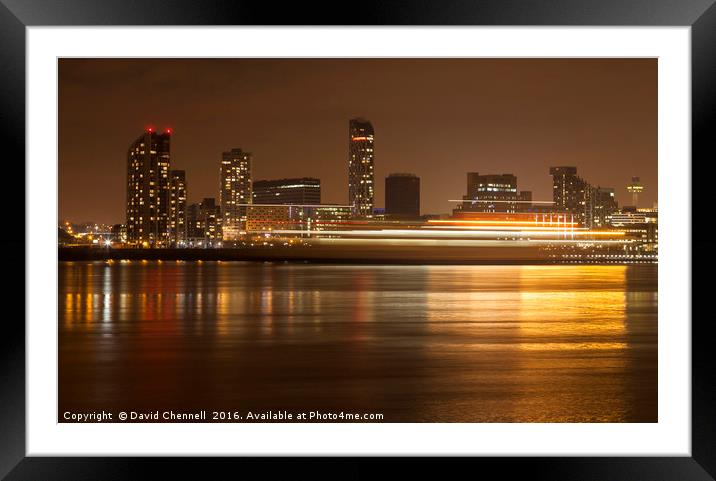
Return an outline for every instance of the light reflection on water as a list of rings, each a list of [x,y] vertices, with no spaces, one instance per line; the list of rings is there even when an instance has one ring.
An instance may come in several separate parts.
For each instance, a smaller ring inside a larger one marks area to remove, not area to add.
[[[269,409],[382,412],[388,422],[632,422],[657,422],[657,291],[656,266],[360,266],[211,262],[183,262],[79,263],[59,263],[60,412],[69,409],[199,409],[264,410]]]

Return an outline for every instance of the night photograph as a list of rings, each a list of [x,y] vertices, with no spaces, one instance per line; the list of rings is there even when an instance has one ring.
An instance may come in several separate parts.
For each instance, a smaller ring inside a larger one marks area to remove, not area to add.
[[[248,423],[253,422],[413,423],[657,423],[658,202],[657,58],[58,58],[58,422]]]

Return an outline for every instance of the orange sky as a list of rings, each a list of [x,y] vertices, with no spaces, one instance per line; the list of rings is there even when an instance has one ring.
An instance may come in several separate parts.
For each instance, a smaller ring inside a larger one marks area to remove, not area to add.
[[[146,126],[173,128],[172,168],[186,170],[190,202],[218,195],[220,153],[236,146],[254,154],[253,180],[310,175],[322,179],[322,202],[343,203],[347,202],[347,119],[358,116],[370,119],[375,129],[376,207],[383,207],[384,179],[390,172],[413,172],[422,178],[422,213],[448,213],[453,205],[446,201],[464,195],[467,171],[516,174],[519,190],[533,190],[535,200],[551,200],[550,165],[574,165],[591,184],[615,187],[620,205],[632,203],[625,187],[632,176],[640,176],[646,189],[639,202],[648,207],[657,200],[657,59],[60,59],[59,64],[59,216],[73,221],[124,222],[126,150]]]

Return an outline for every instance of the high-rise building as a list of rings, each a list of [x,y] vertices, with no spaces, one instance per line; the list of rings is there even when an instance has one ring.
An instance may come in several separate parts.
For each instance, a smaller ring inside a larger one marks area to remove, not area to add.
[[[321,188],[320,179],[304,177],[300,178],[272,180],[262,180],[253,182],[252,191],[253,204],[274,204],[317,205],[321,203]]]
[[[222,239],[221,211],[214,198],[205,198],[199,203],[190,204],[187,208],[187,241],[191,246],[210,247],[219,245]]]
[[[568,166],[550,167],[550,174],[553,178],[553,192],[554,208],[559,211],[569,213],[573,215],[576,222],[583,226],[591,228],[593,224],[593,214],[594,190],[590,184],[577,175],[577,168]]]
[[[252,157],[250,153],[244,152],[238,148],[222,153],[221,170],[221,181],[220,198],[222,217],[223,238],[230,241],[238,239],[246,230],[247,206],[252,203],[252,184],[251,171]]]
[[[416,218],[420,216],[420,178],[413,174],[405,173],[394,173],[385,178],[385,215],[389,218]]]
[[[373,211],[374,199],[374,130],[370,122],[361,118],[354,118],[349,121],[349,203],[352,207],[354,217],[370,217]]]
[[[627,191],[632,194],[632,203],[634,207],[638,207],[638,198],[639,194],[643,192],[644,188],[640,181],[640,177],[632,177],[631,183],[627,185]]]
[[[532,197],[531,191],[517,191],[517,177],[512,174],[486,174],[482,175],[476,172],[467,172],[467,193],[463,198],[461,210],[465,212],[475,212],[488,213],[493,212],[506,213],[525,212],[529,210]]]
[[[599,186],[593,189],[593,194],[594,202],[592,227],[599,228],[608,227],[611,223],[611,219],[614,214],[618,212],[618,205],[615,196],[615,190],[611,188]]]
[[[184,170],[170,170],[170,241],[175,245],[183,245],[187,237],[186,214],[187,186],[185,172]]]
[[[171,191],[169,174],[170,166],[170,143],[171,131],[160,133],[149,128],[130,145],[127,157],[127,188],[126,215],[127,241],[131,244],[137,244],[147,247],[158,247],[170,244],[170,232],[169,228]]]
[[[193,244],[195,240],[202,239],[204,238],[204,231],[201,213],[200,203],[187,204],[187,241]]]

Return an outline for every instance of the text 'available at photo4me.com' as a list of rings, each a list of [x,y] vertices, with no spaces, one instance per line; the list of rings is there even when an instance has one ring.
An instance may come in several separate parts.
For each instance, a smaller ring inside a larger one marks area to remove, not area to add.
[[[104,410],[88,412],[76,412],[66,411],[62,413],[60,422],[81,423],[123,422],[144,423],[160,422],[170,423],[177,422],[181,423],[234,422],[353,422],[381,422],[385,421],[384,414],[372,412],[357,412],[335,411],[331,412],[323,411],[299,411],[275,410],[264,411],[238,410],[231,411],[203,410],[188,412],[171,410],[135,411],[117,411]]]

